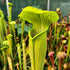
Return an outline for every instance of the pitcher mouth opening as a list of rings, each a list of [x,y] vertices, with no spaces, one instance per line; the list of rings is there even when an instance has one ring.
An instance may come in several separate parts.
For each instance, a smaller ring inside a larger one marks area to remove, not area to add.
[[[48,30],[43,31],[38,33],[35,29],[32,28],[29,32],[30,33],[28,33],[30,38],[33,39],[34,39],[40,35],[46,32]]]

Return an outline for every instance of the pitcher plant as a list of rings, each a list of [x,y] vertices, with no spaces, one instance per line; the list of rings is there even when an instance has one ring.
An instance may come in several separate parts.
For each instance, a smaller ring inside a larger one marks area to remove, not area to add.
[[[47,31],[49,27],[50,24],[56,22],[59,18],[56,12],[52,11],[48,11],[39,9],[29,6],[27,8],[26,6],[23,10],[22,8],[22,11],[19,15],[19,17],[26,21],[28,21],[28,22],[33,24],[33,26],[29,32],[29,51],[31,62],[31,70],[43,70],[45,57],[46,53],[47,45],[46,39],[47,35]]]

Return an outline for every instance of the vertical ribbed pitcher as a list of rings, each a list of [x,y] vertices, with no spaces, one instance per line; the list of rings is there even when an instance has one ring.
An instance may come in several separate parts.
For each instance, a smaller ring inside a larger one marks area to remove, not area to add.
[[[32,28],[29,32],[29,48],[30,54],[31,64],[32,68],[31,66],[32,69],[30,70],[43,70],[44,65],[44,61],[46,52],[47,45],[45,44],[47,43],[46,40],[46,31],[39,33],[35,35],[34,34],[34,30]],[[34,36],[33,37],[33,35],[34,35]]]

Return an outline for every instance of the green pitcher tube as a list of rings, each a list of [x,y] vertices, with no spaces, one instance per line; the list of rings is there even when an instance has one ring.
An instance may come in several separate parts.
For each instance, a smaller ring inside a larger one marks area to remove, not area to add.
[[[9,24],[12,20],[12,6],[13,4],[9,2],[8,1],[9,8],[8,6],[9,10],[9,16],[8,14]]]
[[[47,35],[46,31],[41,32],[37,34],[36,34],[34,37],[32,33],[34,33],[34,30],[32,28],[29,32],[29,50],[30,54],[31,64],[32,68],[31,66],[32,70],[43,70],[44,65],[44,61],[47,47],[47,45],[46,42],[47,44],[46,39],[46,33]]]

